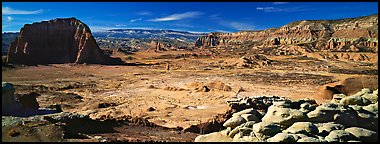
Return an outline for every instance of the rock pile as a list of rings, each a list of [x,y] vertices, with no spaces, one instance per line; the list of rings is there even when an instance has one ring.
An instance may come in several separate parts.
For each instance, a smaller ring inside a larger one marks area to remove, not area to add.
[[[262,141],[267,142],[349,142],[353,141],[374,142],[378,142],[378,104],[377,100],[378,96],[378,90],[374,91],[365,88],[361,91],[351,96],[346,96],[343,94],[336,94],[331,102],[319,105],[313,99],[304,99],[292,101],[283,97],[273,96],[270,97],[266,96],[248,97],[227,101],[232,110],[236,111],[231,118],[225,121],[223,126],[227,129],[199,136],[195,138],[195,142],[223,141],[238,142],[258,142]]]

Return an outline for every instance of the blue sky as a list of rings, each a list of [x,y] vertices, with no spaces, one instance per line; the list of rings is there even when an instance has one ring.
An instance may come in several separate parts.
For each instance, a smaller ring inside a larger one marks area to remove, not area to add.
[[[279,27],[293,21],[300,20],[334,19],[364,16],[374,14],[378,12],[378,2],[235,2],[134,2],[2,2],[2,32],[19,31],[24,24],[59,18],[75,17],[88,25],[92,31],[96,31],[115,28],[133,28],[156,29],[167,29],[180,30],[194,32],[212,32],[216,31],[225,32],[235,32],[241,30],[261,30],[274,27]]]

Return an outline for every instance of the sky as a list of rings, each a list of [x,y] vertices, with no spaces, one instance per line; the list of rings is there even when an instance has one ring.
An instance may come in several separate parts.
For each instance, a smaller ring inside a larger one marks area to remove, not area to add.
[[[75,17],[89,26],[92,32],[110,29],[120,29],[124,28],[141,29],[167,29],[194,32],[236,32],[242,30],[263,30],[269,28],[280,27],[291,22],[299,20],[309,20],[332,19],[348,18],[371,15],[378,12],[378,2],[2,2],[2,32],[17,32],[26,24],[59,18],[66,18]]]

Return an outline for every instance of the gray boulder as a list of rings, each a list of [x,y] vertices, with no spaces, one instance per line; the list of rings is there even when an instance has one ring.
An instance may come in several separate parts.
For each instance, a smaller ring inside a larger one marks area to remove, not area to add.
[[[229,127],[234,128],[241,124],[245,123],[246,122],[247,122],[243,117],[239,116],[235,116],[233,117],[232,117],[226,121],[223,125],[225,127]]]
[[[301,121],[305,120],[307,118],[305,114],[301,111],[297,109],[286,108],[278,107],[272,105],[272,106],[269,107],[267,112],[263,118],[262,119],[263,122],[270,122],[277,123],[281,125],[291,126],[294,122]]]
[[[322,140],[317,138],[311,137],[305,137],[298,139],[297,142],[328,142],[326,140]]]
[[[378,95],[366,93],[367,94],[365,94],[360,97],[368,99],[371,103],[375,103],[378,102]]]
[[[329,122],[327,123],[320,123],[315,125],[319,128],[318,129],[319,133],[325,136],[327,136],[331,131],[336,130],[344,130],[345,126],[341,124],[338,124],[333,122]]]
[[[281,129],[280,125],[276,124],[277,123],[267,122],[261,122],[254,124],[252,127],[253,132],[258,133],[265,135],[273,135],[281,131]]]
[[[361,96],[353,95],[354,96],[349,96],[344,98],[340,100],[340,104],[347,105],[356,105],[365,106],[371,104],[371,101],[366,98],[365,98]]]
[[[363,108],[363,109],[373,113],[378,114],[378,102],[376,102],[376,103],[361,107]]]
[[[318,134],[318,129],[313,123],[309,122],[297,122],[295,123],[284,131],[283,132],[288,133],[299,134],[297,133],[306,134]]]
[[[261,122],[261,119],[260,118],[253,114],[242,114],[241,117],[242,117],[247,121]]]
[[[378,89],[374,90],[376,91],[373,91],[372,95],[373,94],[378,96]]]
[[[194,142],[232,142],[233,139],[226,135],[219,132],[216,132],[207,134],[203,135],[200,135],[195,138]]]
[[[360,141],[367,142],[378,142],[378,136],[377,132],[373,131],[358,127],[351,127],[344,130],[350,133],[360,140]]]
[[[228,134],[228,136],[231,136],[229,137],[234,138],[235,134],[236,134],[242,130],[239,129],[244,128],[248,128],[252,129],[252,126],[257,122],[252,121],[248,121],[248,122],[242,124],[231,130]],[[230,128],[232,127],[227,127]]]
[[[300,111],[305,112],[303,113],[307,113],[311,111],[315,110],[316,107],[313,105],[309,103],[302,103],[300,106]]]
[[[354,140],[355,137],[350,133],[346,131],[342,130],[334,130],[330,132],[328,136],[325,137],[325,140],[329,142],[346,142],[350,140]]]
[[[296,134],[283,133],[280,133],[276,134],[276,135],[272,137],[267,139],[267,142],[296,142],[298,140],[298,136],[294,135]]]
[[[233,142],[257,142],[261,141],[257,138],[252,136],[244,136],[240,138],[233,139]]]
[[[344,94],[334,94],[332,99],[331,102],[332,103],[340,103],[340,100],[346,97],[348,97]]]
[[[334,118],[335,114],[346,113],[353,114],[354,116],[356,112],[352,108],[345,105],[333,103],[326,103],[319,106],[314,110],[308,113],[307,112],[308,119],[309,117],[308,121],[312,122],[323,123],[334,121],[337,117]]]
[[[247,109],[245,109],[241,111],[233,113],[232,116],[240,116],[244,114],[250,114],[257,115],[259,118],[260,120],[262,117],[263,116],[260,117],[261,114],[255,109],[251,108]]]
[[[354,96],[361,96],[365,94],[371,93],[372,91],[371,90],[367,88],[363,88],[363,89],[355,94],[351,95]]]

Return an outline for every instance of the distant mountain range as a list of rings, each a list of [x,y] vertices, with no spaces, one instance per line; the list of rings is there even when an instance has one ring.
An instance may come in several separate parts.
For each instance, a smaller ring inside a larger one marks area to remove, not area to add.
[[[137,29],[110,29],[110,30],[95,32],[92,33],[94,37],[107,38],[123,38],[144,39],[167,39],[176,40],[184,42],[194,42],[198,37],[207,35],[207,33],[192,33],[183,31],[165,30],[157,30]]]
[[[197,38],[203,36],[207,35],[207,33],[193,33],[184,31],[164,30],[158,30],[138,29],[112,29],[108,30],[95,32],[92,32],[92,34],[96,39],[99,46],[104,47],[104,45],[111,45],[108,47],[115,47],[113,46],[122,47],[126,47],[130,44],[132,45],[134,41],[142,40],[147,43],[149,43],[151,39],[157,39],[167,41],[183,43],[182,45],[191,43],[195,42]],[[7,54],[10,43],[15,40],[19,33],[18,32],[14,33],[9,33],[5,32],[7,33],[2,33],[2,54]],[[126,42],[120,39],[131,39],[132,42]],[[106,38],[108,42],[103,42]],[[123,46],[118,46],[121,44]]]
[[[8,50],[10,43],[14,41],[18,35],[20,33],[16,32],[14,33],[2,33],[2,55],[7,55],[5,54],[9,51]]]

